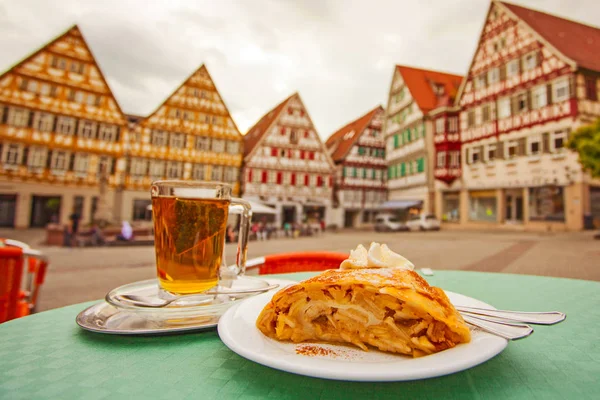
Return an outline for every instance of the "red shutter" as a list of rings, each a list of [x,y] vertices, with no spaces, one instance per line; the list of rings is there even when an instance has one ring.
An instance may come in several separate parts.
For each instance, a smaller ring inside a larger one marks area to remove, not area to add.
[[[252,169],[248,169],[248,177],[247,181],[250,182],[252,182],[252,175],[253,177],[252,172],[253,172]]]
[[[310,152],[309,155],[310,160],[314,160],[315,158],[315,152]]]
[[[309,175],[307,174],[305,174],[304,179],[304,185],[307,186],[309,185]]]
[[[263,183],[267,183],[267,171],[262,171],[261,182]]]
[[[291,185],[296,185],[296,175],[297,174],[293,173],[291,175]]]
[[[317,176],[317,185],[318,187],[322,187],[323,185],[323,180],[322,176],[318,175],[320,176]]]
[[[291,115],[293,114],[293,110],[290,106],[288,109],[288,114]]]
[[[330,176],[328,180],[329,180],[329,187],[332,187],[333,185],[333,177]]]
[[[304,116],[305,115],[305,111],[303,110],[301,110],[300,113],[301,116]]]
[[[281,127],[281,135],[285,135],[286,128],[285,127]]]
[[[282,184],[282,172],[277,172],[277,184],[280,185]]]
[[[288,152],[288,158],[292,158],[293,150],[289,149]]]
[[[304,150],[300,150],[300,159],[305,159],[305,152]]]
[[[304,137],[307,138],[309,137],[309,132],[307,129],[304,133]]]
[[[278,152],[277,148],[273,147],[271,149],[271,156],[272,156],[276,157],[278,153]]]

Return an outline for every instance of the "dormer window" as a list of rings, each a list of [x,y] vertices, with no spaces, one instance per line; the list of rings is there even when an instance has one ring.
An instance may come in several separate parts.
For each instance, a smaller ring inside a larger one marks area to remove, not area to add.
[[[443,84],[434,82],[433,84],[432,82],[432,87],[433,91],[436,96],[443,96],[445,93],[445,88]]]

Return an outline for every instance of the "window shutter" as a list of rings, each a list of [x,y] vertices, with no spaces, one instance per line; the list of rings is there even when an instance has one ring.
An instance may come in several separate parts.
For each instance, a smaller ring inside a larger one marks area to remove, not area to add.
[[[276,181],[278,185],[281,185],[282,183],[282,172],[277,172]]]
[[[320,176],[317,176],[317,185],[318,187],[322,187],[323,185],[323,180],[322,176],[318,175]]]
[[[49,151],[47,155],[46,164],[46,168],[50,169],[51,168],[51,164],[53,152],[51,151]]]
[[[1,122],[2,124],[6,124],[7,122],[8,115],[9,109],[8,107],[1,106],[3,110],[2,109],[1,117],[2,115]]]
[[[518,139],[517,144],[518,142],[517,152],[517,156],[521,156],[526,154],[526,138],[520,138],[522,139]]]
[[[357,168],[355,167],[353,167],[353,169],[352,173],[353,177],[357,177]]]
[[[547,104],[552,104],[553,100],[552,99],[552,86],[549,82],[549,84],[547,84]]]
[[[310,175],[306,174],[304,176],[304,185],[307,186],[309,185],[309,176]]]
[[[24,147],[22,153],[21,164],[23,165],[27,165],[29,151],[29,147],[25,146]]]
[[[278,154],[278,152],[276,148],[274,147],[272,147],[271,150],[271,156],[272,156],[276,157]]]
[[[527,90],[526,95],[527,106],[527,110],[531,110],[533,106],[532,101],[532,92],[531,90]]]
[[[111,165],[110,174],[113,175],[116,173],[116,166],[117,164],[115,159],[110,159],[111,163]]]
[[[392,179],[392,166],[388,166],[388,179]]]
[[[550,151],[549,142],[549,133],[547,132],[542,134],[542,152],[547,153],[551,152]]]
[[[293,173],[291,175],[291,185],[296,185],[296,175],[297,174]]]
[[[73,171],[74,170],[75,154],[71,154],[69,163],[68,168],[69,171]]]
[[[398,148],[399,146],[399,136],[400,135],[396,134],[394,136],[394,148]]]
[[[314,160],[315,158],[315,152],[310,152],[309,154],[310,160]]]
[[[501,159],[504,158],[504,143],[502,142],[496,142],[496,157],[497,159]]]
[[[374,169],[372,169],[372,179],[375,179],[376,175],[376,170]]]
[[[114,140],[116,143],[120,142],[121,132],[121,127],[117,126],[116,129],[116,134]]]
[[[261,178],[261,182],[263,183],[267,183],[267,171],[262,171]]]
[[[346,177],[346,171],[345,167],[342,167],[342,177]]]
[[[406,175],[406,165],[404,162],[400,164],[400,176],[402,177]]]
[[[282,136],[285,135],[285,127],[281,127],[281,128],[280,132]]]
[[[504,81],[506,78],[506,74],[507,66],[508,65],[504,64],[500,67],[499,77],[500,81]]]

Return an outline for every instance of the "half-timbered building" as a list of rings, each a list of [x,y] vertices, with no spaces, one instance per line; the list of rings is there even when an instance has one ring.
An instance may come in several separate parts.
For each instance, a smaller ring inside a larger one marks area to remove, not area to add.
[[[333,176],[333,163],[322,142],[298,93],[295,93],[268,112],[252,127],[244,137],[244,158],[243,195],[246,199],[259,201],[274,207],[277,211],[275,223],[280,226],[286,223],[319,223],[323,221],[330,225]]]
[[[580,168],[577,154],[564,148],[571,132],[578,127],[600,116],[600,104],[598,100],[600,68],[600,29],[512,4],[492,1],[474,57],[458,96],[460,110],[460,136],[463,162],[460,219],[462,223],[472,225],[497,224],[544,230],[563,229],[582,229],[586,215],[591,213],[592,198],[600,195],[600,188]]]
[[[407,210],[414,213],[423,212],[431,213],[435,211],[435,174],[437,162],[434,143],[435,129],[431,112],[436,109],[435,117],[441,112],[447,119],[449,138],[442,143],[449,155],[448,159],[452,166],[445,173],[444,179],[450,181],[460,176],[454,146],[455,133],[458,132],[457,113],[451,106],[460,85],[462,77],[457,75],[405,66],[397,65],[394,70],[385,118],[386,158],[388,169],[388,196],[390,200],[385,207]]]
[[[127,140],[126,175],[123,185],[122,202],[131,206],[123,208],[123,218],[128,220],[144,218],[146,208],[150,203],[149,190],[152,181],[163,179],[173,179],[213,181],[221,181],[233,184],[235,196],[240,192],[240,175],[243,148],[242,137],[214,83],[206,67],[202,65],[177,88],[156,110],[146,117],[128,116],[131,127]]]
[[[385,159],[385,142],[382,131],[382,125],[385,112],[383,107],[379,106],[344,126],[330,136],[326,142],[326,146],[336,167],[334,177],[333,213],[334,217],[332,222],[341,227],[357,227],[372,223],[380,205],[387,199],[387,171]]]
[[[123,166],[118,162],[124,153],[123,138],[127,122],[82,35],[77,26],[74,26],[0,75],[0,226],[17,227],[41,227],[52,221],[66,223],[74,208],[87,222],[94,213],[98,200],[98,175],[104,170],[108,175],[108,186],[113,189],[121,183]],[[114,195],[112,190],[106,196]]]

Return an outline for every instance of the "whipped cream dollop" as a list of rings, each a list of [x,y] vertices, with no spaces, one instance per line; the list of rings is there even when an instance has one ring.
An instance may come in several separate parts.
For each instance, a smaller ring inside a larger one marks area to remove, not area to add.
[[[351,250],[349,258],[342,262],[339,269],[370,268],[398,268],[408,270],[414,270],[414,265],[408,260],[402,256],[390,250],[386,244],[381,244],[372,242],[368,250],[363,245],[359,244],[355,250]]]

